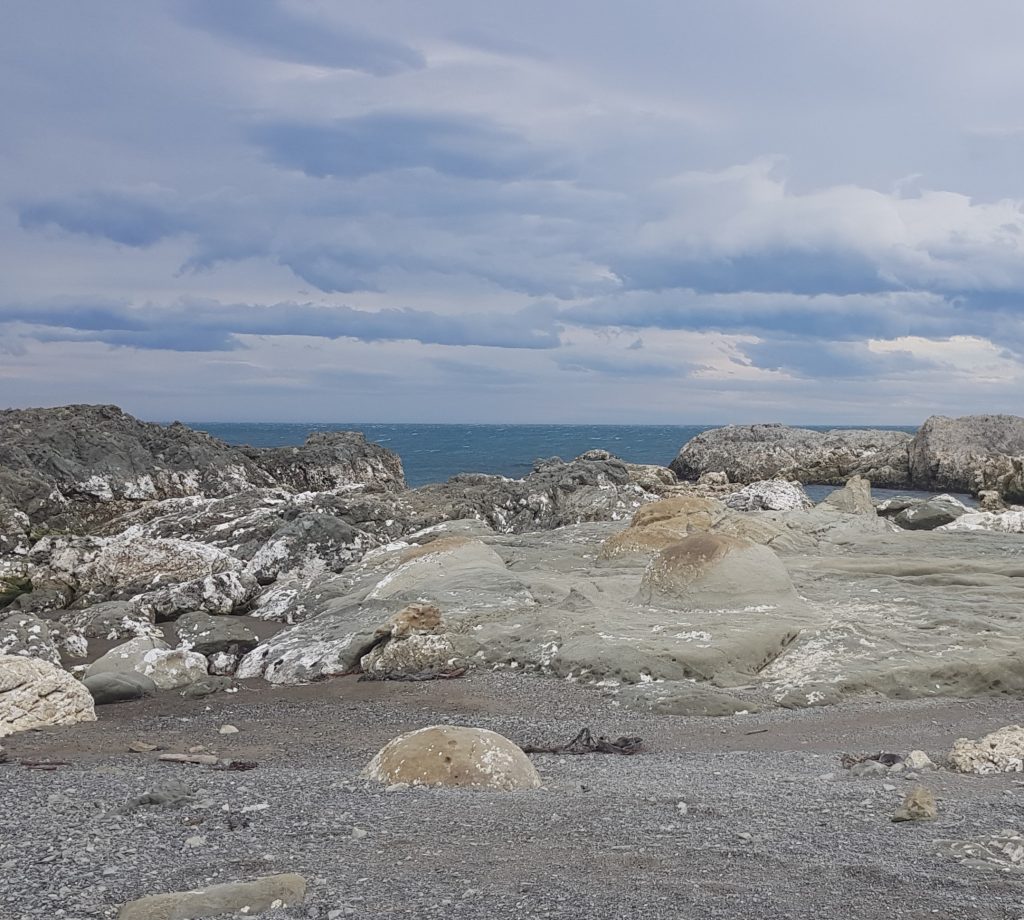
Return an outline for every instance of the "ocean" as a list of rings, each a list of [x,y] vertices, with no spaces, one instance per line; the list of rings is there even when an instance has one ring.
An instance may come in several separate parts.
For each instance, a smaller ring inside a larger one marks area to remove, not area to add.
[[[701,432],[717,426],[585,425],[498,425],[347,423],[248,423],[199,421],[186,423],[232,444],[266,447],[301,445],[313,431],[361,430],[368,438],[397,453],[402,459],[408,484],[412,487],[441,482],[460,472],[476,472],[519,478],[528,475],[537,459],[555,457],[569,460],[590,449],[604,448],[625,461],[666,466],[673,460],[682,445]],[[831,491],[831,487],[811,486],[807,490],[816,501]],[[916,427],[878,426],[858,426],[915,432]],[[845,426],[804,426],[818,430]]]

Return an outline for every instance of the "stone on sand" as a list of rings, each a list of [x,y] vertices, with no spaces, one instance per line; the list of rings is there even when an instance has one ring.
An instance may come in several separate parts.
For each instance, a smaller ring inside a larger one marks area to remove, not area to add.
[[[306,880],[293,872],[260,878],[249,882],[230,882],[190,891],[151,895],[125,904],[118,915],[118,920],[186,920],[230,916],[254,916],[274,908],[299,906],[305,900]]]
[[[536,770],[524,752],[512,742],[497,733],[480,728],[441,725],[427,727],[404,734],[392,740],[373,758],[363,772],[363,777],[388,785],[399,783],[433,786],[438,785],[497,789],[507,791],[536,788],[542,783]]]

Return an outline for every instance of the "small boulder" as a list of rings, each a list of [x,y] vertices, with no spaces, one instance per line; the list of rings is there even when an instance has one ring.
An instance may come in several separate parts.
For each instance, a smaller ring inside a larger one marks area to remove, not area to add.
[[[843,487],[832,492],[820,503],[819,507],[831,508],[847,513],[856,514],[877,515],[871,496],[871,482],[857,474],[849,479]]]
[[[457,654],[451,642],[445,635],[417,634],[398,640],[393,640],[377,646],[360,660],[360,668],[371,677],[396,679],[442,671],[454,667],[457,661]]]
[[[146,675],[162,690],[176,689],[207,677],[207,662],[204,656],[183,648],[172,649],[162,640],[140,637],[117,646],[88,666],[85,673],[86,678],[103,673],[127,674],[136,673]]]
[[[107,672],[95,674],[84,679],[82,683],[92,696],[96,705],[104,705],[135,700],[153,695],[157,689],[156,684],[147,676],[137,673],[113,673]]]
[[[1024,772],[1024,726],[1012,725],[997,730],[976,741],[968,739],[960,739],[956,741],[948,759],[951,766],[959,772],[983,775],[1001,773]]]
[[[894,521],[899,527],[909,530],[933,530],[952,523],[971,510],[962,503],[950,495],[944,494],[912,505],[895,515]]]
[[[249,882],[230,882],[190,891],[153,895],[124,904],[118,915],[118,920],[185,920],[189,918],[209,918],[227,916],[254,916],[275,908],[300,906],[305,900],[306,880],[297,874],[288,873],[260,878]]]
[[[64,670],[42,659],[3,655],[0,659],[0,738],[20,731],[96,720],[94,704],[90,692]]]
[[[200,609],[183,615],[175,622],[175,632],[182,644],[188,644],[193,651],[205,656],[212,656],[222,652],[239,657],[249,652],[259,644],[258,636],[239,618],[227,616],[212,616]]]
[[[937,807],[933,791],[919,785],[911,789],[900,806],[892,817],[892,821],[897,823],[912,821],[934,820],[937,816]]]
[[[431,726],[402,735],[389,742],[371,761],[362,774],[365,778],[385,784],[438,785],[496,789],[507,791],[536,788],[542,784],[539,775],[527,756],[520,748],[499,734],[483,729],[458,726]]]
[[[935,769],[936,766],[926,753],[920,750],[912,750],[904,759],[905,769],[919,772],[923,770]]]

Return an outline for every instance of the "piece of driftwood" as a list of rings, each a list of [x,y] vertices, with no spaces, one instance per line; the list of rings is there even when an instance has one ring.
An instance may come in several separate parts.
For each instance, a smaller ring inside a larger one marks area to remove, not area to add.
[[[215,755],[207,754],[186,754],[168,753],[158,755],[158,760],[172,762],[202,765],[214,765],[218,763],[218,759]]]
[[[570,742],[559,745],[523,745],[522,750],[526,753],[546,753],[566,755],[580,755],[596,753],[630,755],[640,753],[643,748],[642,738],[633,736],[622,736],[613,740],[601,736],[595,739],[589,728],[585,727]]]
[[[71,762],[57,761],[39,761],[21,760],[20,763],[23,768],[47,771],[56,771],[59,767],[66,766],[71,766]]]

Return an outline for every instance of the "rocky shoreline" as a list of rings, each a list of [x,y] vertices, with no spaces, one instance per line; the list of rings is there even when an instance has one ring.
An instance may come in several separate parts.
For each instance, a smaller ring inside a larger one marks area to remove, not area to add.
[[[113,406],[0,411],[6,438],[0,446],[0,736],[18,752],[32,753],[32,728],[85,739],[106,722],[175,707],[186,713],[231,709],[237,694],[332,693],[373,685],[380,701],[421,688],[483,687],[512,700],[522,691],[570,698],[634,724],[739,724],[755,718],[800,720],[823,707],[954,705],[957,699],[983,700],[994,711],[1024,694],[1024,510],[1012,504],[1024,495],[1024,419],[1004,416],[929,419],[915,436],[886,431],[817,432],[767,425],[712,429],[682,447],[671,468],[628,464],[599,449],[569,461],[541,460],[524,480],[468,473],[421,489],[406,489],[400,458],[352,431],[313,435],[302,448],[239,449],[178,424],[165,427],[137,421]],[[871,485],[974,493],[980,510],[949,495],[874,500]],[[1024,770],[1024,732],[1010,735],[1001,769]],[[800,484],[829,483],[840,487],[815,506]],[[903,754],[916,747],[911,721],[902,731]],[[269,708],[256,720],[267,733],[274,716]],[[11,917],[52,916],[32,909]],[[908,809],[930,809],[926,796]]]

